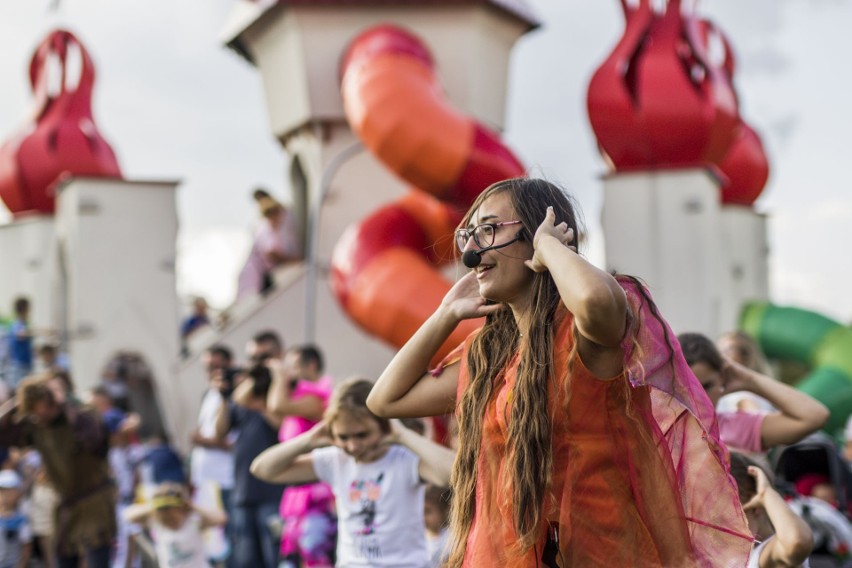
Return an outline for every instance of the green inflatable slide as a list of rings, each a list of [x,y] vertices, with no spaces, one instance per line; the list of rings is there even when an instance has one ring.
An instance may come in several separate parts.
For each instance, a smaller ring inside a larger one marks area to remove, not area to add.
[[[839,437],[852,410],[852,329],[822,315],[797,308],[776,306],[770,303],[748,303],[740,316],[740,328],[757,340],[768,358],[801,362],[810,368],[810,372],[795,386],[825,404],[832,413],[824,429],[830,434]]]

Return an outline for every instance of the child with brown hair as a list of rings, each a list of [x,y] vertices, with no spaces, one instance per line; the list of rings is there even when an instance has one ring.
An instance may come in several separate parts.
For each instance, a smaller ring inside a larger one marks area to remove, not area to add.
[[[419,567],[427,563],[424,516],[415,512],[424,510],[425,482],[447,485],[454,457],[453,451],[423,437],[395,422],[375,416],[365,405],[373,383],[364,379],[353,378],[336,387],[322,421],[309,431],[293,439],[270,448],[255,459],[250,470],[258,478],[274,483],[296,484],[323,481],[330,485],[335,495],[339,525],[338,534],[337,567],[374,566]]]
[[[449,521],[451,488],[429,485],[426,490],[424,508],[424,519],[426,530],[426,540],[429,559],[428,568],[443,568],[446,564],[449,554]]]
[[[784,499],[774,488],[763,468],[755,461],[742,454],[731,452],[731,474],[737,483],[741,502],[748,521],[749,527],[755,538],[755,544],[746,568],[771,568],[808,567],[807,560],[813,548],[812,533],[807,524],[790,509]]]

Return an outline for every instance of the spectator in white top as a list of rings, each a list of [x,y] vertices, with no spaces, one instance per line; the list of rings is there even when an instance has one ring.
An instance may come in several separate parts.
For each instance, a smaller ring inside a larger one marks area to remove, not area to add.
[[[221,501],[226,511],[230,513],[231,493],[234,486],[234,463],[233,444],[237,433],[232,433],[221,439],[216,434],[216,420],[220,407],[224,404],[223,397],[229,398],[234,386],[236,370],[232,368],[232,352],[228,347],[218,344],[209,348],[204,355],[204,360],[209,382],[209,387],[203,396],[197,422],[197,426],[191,437],[192,445],[190,475],[192,483],[197,489],[207,484],[214,484],[218,490]]]

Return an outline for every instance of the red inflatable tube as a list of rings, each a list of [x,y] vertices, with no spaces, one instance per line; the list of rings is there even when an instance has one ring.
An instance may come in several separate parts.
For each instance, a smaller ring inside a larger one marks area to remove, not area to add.
[[[494,133],[450,106],[435,75],[433,59],[424,44],[411,33],[396,26],[384,25],[367,30],[352,42],[341,62],[341,82],[344,107],[349,124],[362,141],[389,169],[417,188],[398,202],[383,207],[363,221],[350,228],[338,244],[332,258],[332,287],[345,310],[360,327],[394,346],[401,347],[437,307],[451,284],[438,271],[439,266],[455,260],[452,232],[469,205],[484,188],[497,181],[522,175],[525,169]],[[481,322],[463,322],[435,358],[439,360]]]

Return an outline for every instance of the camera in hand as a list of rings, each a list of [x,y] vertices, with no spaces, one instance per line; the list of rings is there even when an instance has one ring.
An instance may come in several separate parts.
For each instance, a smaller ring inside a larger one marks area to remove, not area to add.
[[[271,384],[271,373],[269,369],[265,364],[261,363],[253,366],[248,372],[249,377],[253,380],[252,396],[259,398],[264,398],[267,396],[269,388]]]
[[[243,371],[238,368],[230,368],[224,370],[222,373],[222,378],[219,391],[225,399],[229,399],[235,387],[236,377]]]

